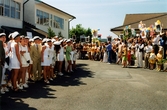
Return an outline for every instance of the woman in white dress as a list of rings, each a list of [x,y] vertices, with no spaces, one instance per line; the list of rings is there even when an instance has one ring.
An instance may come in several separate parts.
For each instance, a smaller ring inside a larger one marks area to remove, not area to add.
[[[20,41],[20,36],[18,32],[14,32],[12,35],[12,36],[14,40],[15,41],[11,43],[11,50],[10,61],[9,66],[12,70],[12,77],[11,77],[13,88],[14,91],[18,91],[17,84],[16,84],[19,72],[20,72],[20,67],[22,67],[22,65],[20,55],[19,43]]]
[[[28,74],[29,79],[31,79],[33,75],[32,72],[33,63],[32,59],[30,59],[30,63],[28,68],[28,72],[29,76]],[[30,52],[30,48],[33,44],[33,40],[31,39],[28,40],[30,41],[26,41],[29,52]]]
[[[44,82],[46,83],[50,83],[48,79],[50,79],[50,71],[49,73],[50,69],[51,61],[51,55],[50,57],[51,51],[51,47],[49,45],[45,44],[42,46],[42,53],[41,51],[42,55],[42,61],[41,65],[43,66],[43,70]]]
[[[26,44],[26,40],[24,36],[22,36],[20,46],[20,50],[21,60],[22,66],[20,70],[21,70],[20,73],[20,79],[23,81],[20,83],[19,84],[20,89],[23,89],[23,87],[26,88],[28,88],[28,86],[26,82],[26,72],[28,69],[28,68],[30,61],[30,56],[27,45]],[[20,82],[20,81],[21,80],[17,81]]]
[[[62,71],[62,67],[64,59],[64,49],[63,40],[61,40],[60,43],[60,48],[57,53],[58,67],[58,72],[59,70],[58,75],[62,76],[63,75]]]
[[[56,47],[52,44],[54,43],[49,40],[51,42],[47,42],[48,44],[48,46],[49,44],[51,48],[50,57],[51,57],[50,60],[51,60],[50,63],[51,61],[50,69],[51,73],[50,71],[50,78],[51,76],[50,80],[53,80],[55,78],[54,69],[56,62],[56,54],[54,48]]]
[[[104,58],[103,56],[103,62],[106,63],[108,62],[108,58],[107,49],[106,48],[107,44],[105,44],[105,47],[103,48],[104,56],[103,54]]]

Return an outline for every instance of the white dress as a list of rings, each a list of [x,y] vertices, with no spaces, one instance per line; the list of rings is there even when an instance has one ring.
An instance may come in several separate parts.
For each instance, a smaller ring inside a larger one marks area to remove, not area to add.
[[[20,64],[16,55],[15,45],[18,44],[16,42],[12,42],[11,45],[10,59],[9,66],[10,69],[20,69]],[[20,52],[20,49],[19,50]]]
[[[43,54],[43,62],[40,64],[43,66],[50,66],[51,64],[51,49],[48,47],[50,46],[46,46],[46,47]]]
[[[8,66],[6,62],[5,63],[5,64],[2,71],[2,79],[1,83],[2,85],[7,83],[5,79],[6,77],[5,73],[7,68],[8,68]],[[8,47],[4,47],[5,53],[9,52],[8,51]],[[5,54],[6,59],[8,56],[8,54]]]
[[[60,61],[64,61],[64,47],[61,46],[61,47],[57,56],[57,60]]]
[[[108,57],[107,52],[104,52],[103,62],[106,63],[108,62]]]
[[[78,60],[77,59],[77,50],[75,50],[77,49],[73,50],[74,53],[73,60],[74,61]]]
[[[29,65],[30,64],[26,62],[29,60],[30,62],[30,55],[28,51],[28,47],[26,46],[24,46],[20,45],[20,51],[24,51],[27,52],[22,55],[24,56],[21,55],[22,68],[23,67],[28,67]]]
[[[52,47],[50,49],[51,53],[50,51],[50,62],[52,66],[52,68],[54,68],[56,60],[56,54],[54,49],[54,45],[52,45]]]

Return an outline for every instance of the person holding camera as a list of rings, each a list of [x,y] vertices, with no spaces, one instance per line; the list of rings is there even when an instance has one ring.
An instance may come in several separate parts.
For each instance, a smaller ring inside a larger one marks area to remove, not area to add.
[[[28,48],[26,44],[26,40],[24,36],[21,37],[20,48],[20,54],[21,58],[22,66],[20,70],[20,79],[22,79],[22,81],[23,82],[19,83],[19,88],[22,89],[24,88],[22,87],[27,88],[28,88],[28,84],[26,82],[26,72],[28,68],[30,61],[30,55],[28,51]],[[20,81],[21,80],[17,81],[20,82]]]

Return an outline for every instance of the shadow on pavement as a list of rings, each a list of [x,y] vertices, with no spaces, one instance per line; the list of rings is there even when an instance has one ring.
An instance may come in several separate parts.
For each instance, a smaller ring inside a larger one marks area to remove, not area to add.
[[[76,86],[85,85],[87,84],[83,82],[82,83],[81,78],[85,78],[90,77],[88,78],[93,78],[93,74],[90,70],[89,72],[86,64],[79,64],[77,65],[77,69],[74,73],[70,74],[67,74],[67,73],[63,76],[59,77],[61,76],[56,77],[50,84],[46,85],[43,81],[44,80],[37,82],[30,82],[29,84],[29,88],[22,91],[23,92],[16,93],[11,91],[8,93],[3,94],[5,95],[1,95],[0,100],[1,103],[0,110],[37,110],[36,108],[30,107],[29,106],[29,105],[25,103],[22,99],[24,99],[31,98],[27,100],[36,99],[40,101],[41,98],[51,99],[55,99],[58,97],[54,97],[54,94],[50,94],[50,92],[55,92],[57,91],[50,88],[49,89],[49,85],[56,86],[66,86],[64,87],[72,86]]]
[[[26,99],[29,98],[37,99],[44,98],[54,98],[52,99],[57,98],[52,96],[55,94],[51,94],[48,92],[53,91],[57,91],[51,89],[45,84],[41,81],[42,82],[38,82],[34,83],[33,82],[29,83],[29,88],[27,89],[25,89],[20,92],[13,92],[12,90],[8,93],[6,93],[2,95],[1,96],[1,106],[0,110],[38,110],[35,108],[29,107],[29,105],[24,103],[24,101],[22,101],[22,98]]]
[[[86,78],[90,77],[88,78],[93,78],[93,73],[90,71],[89,71],[87,67],[89,66],[86,64],[77,64],[77,70],[74,71],[74,73],[65,73],[63,76],[59,77],[61,76],[56,77],[56,79],[50,84],[48,85],[57,86],[62,86],[66,87],[71,86],[76,86],[85,85],[87,84],[83,82],[82,83],[81,78]]]

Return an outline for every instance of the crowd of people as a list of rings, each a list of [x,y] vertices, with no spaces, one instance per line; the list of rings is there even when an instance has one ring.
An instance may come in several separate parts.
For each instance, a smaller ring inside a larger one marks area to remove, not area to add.
[[[154,32],[152,35],[153,36],[148,36],[143,38],[140,34],[136,34],[136,36],[129,38],[125,40],[122,38],[116,38],[111,41],[105,42],[106,43],[102,42],[100,44],[94,43],[84,43],[82,46],[83,49],[82,50],[79,55],[81,59],[87,56],[89,60],[99,61],[104,62],[109,64],[114,63],[118,64],[122,64],[123,69],[124,68],[128,66],[134,66],[134,65],[138,67],[147,69],[147,68],[152,70],[156,68],[157,68],[158,71],[165,70],[164,63],[166,62],[167,50],[167,31],[163,33],[158,32]],[[144,64],[143,62],[144,60]]]
[[[0,80],[1,86],[0,84],[1,94],[3,94],[9,91],[9,87],[11,87],[14,92],[17,92],[25,88],[28,88],[28,80],[31,80],[35,82],[37,81],[44,80],[44,83],[50,83],[50,81],[54,80],[57,75],[62,76],[63,72],[72,73],[76,68],[76,61],[77,57],[76,56],[77,51],[76,47],[76,43],[74,42],[70,39],[66,39],[58,38],[58,36],[55,36],[55,37],[51,39],[47,38],[42,39],[38,36],[33,36],[35,37],[31,39],[27,36],[20,35],[18,32],[12,32],[8,37],[10,40],[6,42],[6,37],[7,37],[5,33],[0,33]]]

